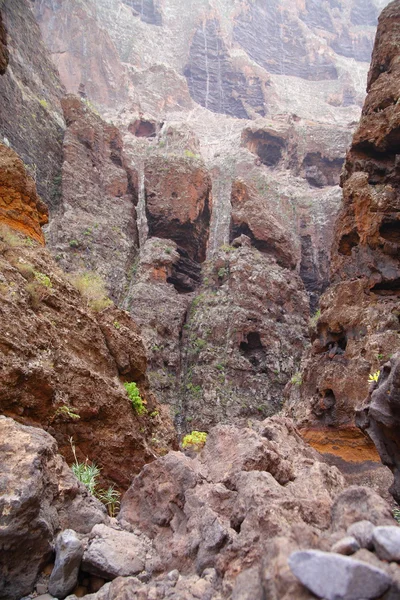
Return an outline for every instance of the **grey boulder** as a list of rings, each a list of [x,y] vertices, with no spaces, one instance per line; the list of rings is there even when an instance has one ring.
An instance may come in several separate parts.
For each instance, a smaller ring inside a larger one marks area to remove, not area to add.
[[[49,580],[49,593],[61,600],[71,593],[77,584],[79,570],[84,551],[82,544],[74,530],[68,529],[58,535],[55,546],[56,556],[55,564]]]
[[[82,569],[87,572],[97,576],[102,577],[107,580],[111,580],[119,576],[126,577],[136,575],[145,569],[145,564],[150,542],[132,533],[113,529],[101,524],[95,526],[92,531],[90,541],[88,547],[83,556]]]
[[[347,530],[347,534],[354,537],[358,542],[361,548],[372,549],[373,547],[372,537],[374,526],[370,521],[366,520],[362,520],[356,522],[349,526]]]
[[[346,537],[341,539],[332,546],[331,551],[343,555],[352,555],[360,549],[360,546],[358,542],[355,537],[351,536]]]
[[[301,582],[305,586],[318,597],[327,600],[371,600],[379,597],[391,586],[391,579],[384,571],[365,563],[338,554],[328,553],[316,550],[294,552],[289,558],[289,566],[293,573]]]
[[[394,526],[381,526],[379,527],[375,527],[373,531],[372,539],[376,553],[380,559],[390,561],[396,561],[400,562],[400,527]]]

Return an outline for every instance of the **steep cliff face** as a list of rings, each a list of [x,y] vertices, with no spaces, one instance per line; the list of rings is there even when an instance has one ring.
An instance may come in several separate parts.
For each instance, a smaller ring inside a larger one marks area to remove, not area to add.
[[[336,223],[332,256],[332,285],[321,300],[321,315],[313,330],[311,351],[306,359],[300,396],[302,401],[294,409],[300,422],[306,426],[329,427],[352,427],[354,420],[354,410],[368,394],[368,375],[376,372],[385,361],[400,348],[399,337],[398,301],[399,281],[398,248],[399,212],[397,164],[396,160],[399,112],[397,102],[399,93],[398,76],[398,42],[400,22],[400,3],[396,1],[390,4],[381,14],[368,82],[368,95],[364,106],[361,120],[348,153],[342,178],[343,192],[343,203]]]
[[[67,127],[63,144],[63,163],[57,186],[58,202],[51,212],[50,224],[47,230],[47,240],[60,266],[67,272],[81,270],[97,271],[106,281],[112,298],[118,302],[123,299],[128,283],[128,277],[134,262],[137,251],[138,239],[136,220],[137,186],[137,172],[128,165],[123,150],[123,145],[120,133],[116,127],[103,121],[83,99],[70,95],[61,100]]]
[[[9,52],[7,46],[7,32],[0,12],[0,75],[4,75],[8,64],[9,58]]]
[[[1,348],[0,412],[25,424],[39,426],[51,432],[56,438],[63,454],[73,462],[69,438],[73,437],[80,459],[88,458],[100,463],[104,480],[112,480],[122,488],[128,486],[134,473],[144,464],[165,450],[174,439],[168,412],[159,407],[149,388],[146,372],[147,359],[144,347],[136,325],[125,312],[110,305],[96,279],[79,276],[74,285],[58,267],[47,251],[36,243],[39,226],[33,219],[38,212],[36,191],[32,179],[24,172],[22,163],[11,149],[0,145],[2,173],[8,176],[6,189],[0,184],[1,198],[13,198],[14,202],[1,208],[0,296]],[[147,409],[146,415],[141,417],[135,412],[122,383],[136,381]],[[154,433],[155,444],[147,443]],[[23,237],[18,231],[29,234],[29,238]]]
[[[0,77],[0,140],[5,139],[18,154],[27,166],[30,173],[37,183],[38,191],[40,195],[48,205],[54,205],[57,200],[57,179],[60,174],[62,158],[62,140],[64,128],[60,99],[64,91],[56,70],[43,43],[38,25],[27,0],[16,2],[5,0],[1,6],[3,23],[0,22],[0,40],[4,38],[4,25],[7,30],[7,47],[9,55],[8,69]],[[7,56],[0,50],[0,56]]]
[[[269,3],[194,2],[184,8],[177,0],[150,2],[88,1],[83,8],[76,0],[42,1],[34,3],[35,14],[67,89],[88,96],[105,118],[113,121],[123,133],[125,164],[137,170],[137,238],[128,238],[135,223],[117,225],[122,233],[108,231],[106,252],[91,220],[97,224],[99,212],[108,220],[115,200],[95,183],[103,203],[100,211],[84,180],[89,159],[101,169],[105,163],[95,157],[98,149],[72,145],[69,160],[79,174],[75,181],[65,172],[59,216],[49,231],[49,244],[64,266],[84,264],[105,274],[112,294],[141,324],[149,353],[152,381],[161,397],[174,405],[180,424],[192,419],[196,402],[201,405],[198,423],[270,414],[281,405],[277,397],[296,371],[307,336],[305,325],[308,314],[303,288],[308,292],[312,313],[329,281],[329,247],[332,239],[331,224],[339,203],[339,177],[345,151],[364,96],[362,81],[366,74],[379,2],[360,4],[273,1]],[[72,196],[84,193],[84,226],[79,230],[83,212],[70,209]],[[218,314],[226,309],[229,321],[240,315],[234,334]],[[292,300],[287,304],[277,282],[286,282]],[[270,290],[267,313],[262,305],[265,284]],[[209,374],[201,383],[196,359]],[[245,235],[235,251],[224,248]],[[287,342],[267,344],[268,334],[275,340],[283,336]],[[66,155],[72,130],[69,126],[64,150]],[[225,375],[214,370],[229,362]],[[246,275],[254,279],[254,285],[244,286]],[[127,205],[119,205],[116,214],[123,215]],[[259,403],[250,398],[251,394],[262,394]],[[231,280],[231,271],[238,271],[238,281]],[[271,279],[259,275],[265,267]],[[222,407],[229,397],[233,408]],[[87,127],[97,130],[94,120]]]

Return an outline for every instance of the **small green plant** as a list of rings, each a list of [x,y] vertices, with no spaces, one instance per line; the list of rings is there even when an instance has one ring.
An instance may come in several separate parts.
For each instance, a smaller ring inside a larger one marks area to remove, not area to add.
[[[201,385],[195,385],[191,383],[188,383],[186,386],[187,391],[194,394],[195,395],[199,395],[202,393],[202,389]]]
[[[112,301],[108,298],[104,282],[100,276],[93,272],[84,272],[72,276],[71,281],[74,286],[86,301],[89,307],[95,312],[99,312],[113,304]]]
[[[384,358],[384,354],[380,353],[377,355],[378,360],[383,360]]]
[[[374,373],[369,374],[368,378],[368,382],[371,384],[378,381],[380,374],[380,370],[379,370]]]
[[[222,363],[219,363],[216,365],[216,369],[220,371],[224,371],[225,367]]]
[[[229,274],[228,268],[222,267],[218,270],[218,278],[222,279]]]
[[[315,327],[321,315],[321,312],[319,308],[311,318],[310,317],[309,323],[310,327]]]
[[[80,419],[80,415],[78,413],[74,412],[72,408],[66,405],[63,405],[57,409],[54,415],[54,417],[56,417],[61,416],[71,420],[76,421]]]
[[[120,325],[119,320],[118,322],[117,320],[113,322],[113,325],[115,329],[120,330],[121,326],[121,323]]]
[[[205,348],[207,344],[208,343],[204,340],[200,338],[197,338],[194,342],[194,344],[197,350],[199,350],[199,351]]]
[[[292,377],[290,381],[292,382],[290,383],[297,386],[301,386],[303,382],[302,380],[302,376],[301,372],[296,372]]]
[[[77,459],[75,446],[73,442],[73,438],[71,436],[70,442],[75,461],[71,467],[74,474],[79,481],[84,484],[92,495],[95,495],[97,480],[100,474],[100,469],[95,463],[89,464],[88,459],[83,463],[79,463]]]
[[[47,101],[44,99],[40,99],[39,102],[42,107],[47,110],[48,110],[49,106]]]
[[[78,248],[79,246],[79,242],[77,240],[73,239],[69,241],[69,246],[72,248]]]
[[[138,416],[140,416],[147,412],[145,406],[145,401],[141,398],[139,390],[135,382],[125,382],[124,386],[127,392],[128,396],[131,401],[132,405]]]
[[[191,433],[183,437],[182,444],[182,448],[186,449],[189,448],[197,451],[201,450],[204,446],[206,442],[207,438],[207,432],[192,431]]]
[[[115,486],[111,486],[106,490],[102,489],[98,490],[95,494],[98,499],[106,506],[108,514],[112,518],[116,516],[119,510],[120,502],[120,493],[113,487]]]
[[[159,411],[157,410],[155,410],[149,414],[150,418],[157,418],[155,417],[159,416]]]
[[[34,276],[37,282],[41,285],[47,288],[52,288],[52,283],[50,277],[43,273],[38,271],[33,271]]]
[[[230,253],[231,252],[233,252],[238,249],[230,245],[225,244],[220,247],[220,248],[222,251]]]
[[[396,507],[392,509],[393,518],[400,524],[400,507]]]

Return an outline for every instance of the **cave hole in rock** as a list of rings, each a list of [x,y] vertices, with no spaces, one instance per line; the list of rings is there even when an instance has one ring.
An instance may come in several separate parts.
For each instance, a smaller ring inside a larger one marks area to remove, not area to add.
[[[273,135],[265,131],[261,130],[254,132],[246,129],[242,135],[242,144],[249,149],[252,153],[257,155],[263,165],[274,167],[280,162],[286,144],[284,139]]]
[[[242,532],[241,531],[241,527],[244,520],[244,516],[233,516],[230,521],[230,526],[232,529],[238,533]]]
[[[258,332],[249,332],[246,337],[247,338],[240,343],[240,353],[255,367],[260,367],[265,364],[266,355],[264,347],[262,344],[260,336]]]
[[[400,220],[392,218],[384,218],[380,227],[379,232],[381,237],[391,242],[396,244],[400,244]]]
[[[331,186],[339,184],[340,175],[344,160],[341,158],[330,159],[324,156],[319,152],[307,154],[303,162],[303,166],[305,177],[308,182],[311,186],[320,188],[326,186]]]
[[[156,137],[157,129],[157,125],[154,121],[142,119],[137,119],[129,125],[128,129],[130,133],[131,133],[137,137],[141,137],[152,138]]]
[[[261,252],[269,253],[274,251],[273,245],[269,244],[262,240],[258,240],[254,235],[247,223],[231,223],[230,238],[230,244],[235,239],[243,235],[247,236],[251,240],[251,244]]]
[[[179,260],[173,265],[171,274],[167,279],[167,283],[173,284],[178,293],[183,294],[190,293],[196,290],[196,288],[201,284],[201,265],[191,259],[187,251],[182,248],[178,247],[177,251],[179,255]]]
[[[376,294],[381,295],[391,295],[400,296],[400,278],[396,278],[389,280],[384,280],[372,287],[370,291]]]
[[[347,256],[351,255],[352,248],[358,246],[360,239],[358,232],[354,230],[349,233],[342,236],[339,243],[338,250],[339,254]]]
[[[319,332],[319,336],[321,341],[323,345],[323,351],[328,352],[329,358],[333,358],[337,354],[339,355],[344,353],[346,349],[348,340],[348,336],[344,331],[340,332],[332,332],[323,325],[323,329]]]
[[[334,393],[332,389],[328,388],[328,389],[322,391],[318,399],[315,403],[313,407],[313,412],[318,418],[323,420],[326,425],[333,424],[333,412],[336,405],[336,398]]]

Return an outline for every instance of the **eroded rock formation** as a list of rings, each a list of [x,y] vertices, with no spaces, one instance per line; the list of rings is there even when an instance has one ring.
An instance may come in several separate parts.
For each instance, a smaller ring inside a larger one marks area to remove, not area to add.
[[[354,410],[368,394],[368,378],[395,352],[399,350],[398,287],[399,276],[398,245],[398,176],[396,162],[399,111],[397,100],[399,92],[398,79],[398,41],[400,22],[400,2],[391,3],[381,14],[368,82],[368,93],[360,123],[347,156],[342,178],[343,202],[336,223],[332,253],[331,286],[321,299],[321,314],[314,325],[312,333],[312,348],[305,362],[301,387],[296,394],[294,412],[298,421],[305,427],[334,428],[352,428],[354,423]]]
[[[4,141],[16,151],[27,167],[30,174],[36,181],[39,195],[49,205],[54,205],[57,200],[57,183],[61,168],[62,158],[62,141],[64,124],[60,102],[64,90],[55,67],[42,40],[41,34],[28,0],[19,1],[5,0],[1,7],[3,23],[0,27],[0,39],[4,38],[4,24],[7,30],[7,47],[9,54],[9,65],[0,81],[0,141]]]
[[[114,300],[121,302],[128,282],[128,277],[136,256],[138,240],[136,221],[137,184],[137,174],[133,168],[129,167],[123,151],[121,135],[116,127],[103,121],[84,100],[72,95],[68,95],[61,101],[67,126],[63,144],[63,164],[57,187],[58,196],[57,207],[51,211],[51,219],[47,232],[48,244],[60,265],[65,271],[88,270],[98,271],[105,280],[111,296]]]
[[[5,26],[3,22],[1,12],[0,15],[0,75],[4,75],[8,64],[9,58],[9,52],[7,46],[7,32]]]
[[[29,236],[44,245],[44,236],[40,227],[48,223],[48,210],[46,206],[37,194],[34,180],[26,171],[22,161],[14,151],[0,143],[0,222]]]

